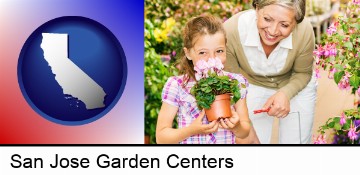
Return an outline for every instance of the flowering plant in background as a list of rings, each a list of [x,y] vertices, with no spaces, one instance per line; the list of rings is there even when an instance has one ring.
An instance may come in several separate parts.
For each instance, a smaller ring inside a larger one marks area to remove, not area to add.
[[[351,109],[345,111],[339,116],[329,118],[325,125],[320,126],[318,131],[319,135],[315,138],[314,144],[325,144],[327,143],[325,139],[326,137],[326,131],[330,129],[335,131],[334,134],[334,139],[332,143],[333,144],[360,144],[360,118],[359,109]]]
[[[345,16],[341,16],[331,24],[331,25],[327,30],[327,34],[323,40],[323,43],[318,45],[316,50],[314,51],[316,66],[316,73],[320,69],[328,70],[329,74],[328,77],[333,79],[340,89],[345,90],[350,90],[354,94],[360,95],[359,84],[360,86],[360,20],[359,16],[360,8],[360,0],[354,0],[350,2]]]
[[[223,69],[224,67],[219,58],[209,58],[208,62],[204,60],[199,60],[196,64],[194,68],[196,72],[195,75],[197,82],[191,89],[191,93],[195,98],[197,102],[199,109],[209,109],[211,104],[214,102],[216,95],[228,94],[232,94],[232,103],[237,102],[240,98],[240,89],[238,86],[239,82],[235,79],[233,79],[226,75],[224,75]]]
[[[237,13],[243,10],[251,8],[251,0],[145,0],[145,25],[150,24],[154,27],[150,29],[145,28],[145,40],[150,41],[158,54],[171,58],[171,63],[173,63],[182,46],[182,29],[186,22],[193,17],[205,14],[211,14],[217,16],[221,19],[225,20]]]
[[[359,16],[360,8],[360,0],[353,0],[349,2],[345,15],[340,17],[332,23],[327,30],[327,34],[314,52],[316,67],[315,73],[317,74],[316,77],[320,78],[319,69],[328,70],[328,78],[333,79],[341,90],[351,90],[351,93],[359,97],[360,93],[359,87],[360,85],[360,20]],[[326,143],[326,131],[330,130],[334,131],[333,144],[359,144],[360,128],[360,118],[359,114],[360,108],[358,105],[356,109],[345,110],[340,116],[329,118],[327,122],[324,125],[320,126],[318,131],[319,135],[314,140],[314,144],[322,144]]]

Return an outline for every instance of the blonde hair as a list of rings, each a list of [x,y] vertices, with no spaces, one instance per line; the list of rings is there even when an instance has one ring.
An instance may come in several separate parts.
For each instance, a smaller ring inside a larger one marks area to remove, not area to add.
[[[305,16],[305,6],[306,8],[305,0],[253,0],[253,2],[252,4],[254,8],[262,9],[264,7],[270,5],[278,5],[294,10],[295,14],[295,19],[297,23],[301,23],[303,20]]]

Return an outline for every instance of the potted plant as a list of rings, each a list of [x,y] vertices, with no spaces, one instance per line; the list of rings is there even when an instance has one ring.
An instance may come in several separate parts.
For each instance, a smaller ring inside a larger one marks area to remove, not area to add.
[[[345,15],[338,18],[333,23],[327,30],[327,34],[324,38],[322,43],[318,45],[316,50],[314,51],[316,66],[316,72],[318,77],[319,69],[323,69],[329,72],[328,78],[334,79],[335,82],[341,90],[351,90],[351,93],[359,97],[360,95],[360,20],[359,16],[360,2],[359,0],[353,0],[355,1],[350,1],[347,7]],[[341,115],[330,118],[328,120],[325,124],[319,127],[319,136],[317,136],[314,143],[326,143],[325,131],[330,129],[336,132],[335,134],[333,143],[349,143],[354,144],[359,143],[360,129],[360,117],[359,113],[360,109],[357,103],[353,109],[345,110]]]
[[[230,78],[229,76],[225,75],[223,69],[224,67],[219,58],[211,58],[207,60],[209,61],[200,60],[196,63],[195,68],[195,77],[197,81],[195,85],[191,88],[191,93],[195,98],[199,109],[205,109],[205,111],[208,121],[218,120],[220,118],[227,118],[232,116],[230,107],[231,103],[237,102],[240,98],[240,89],[238,85],[239,82],[235,79]]]

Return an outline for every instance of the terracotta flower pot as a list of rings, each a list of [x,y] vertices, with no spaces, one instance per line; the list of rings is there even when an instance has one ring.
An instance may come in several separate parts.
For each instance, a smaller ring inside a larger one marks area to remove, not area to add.
[[[232,116],[230,105],[231,105],[231,101],[230,94],[221,94],[223,95],[218,95],[216,96],[214,101],[211,105],[209,109],[205,109],[205,113],[208,120],[209,121],[217,120],[220,118],[228,118]]]
[[[149,135],[145,135],[144,138],[144,144],[150,144],[150,136]]]

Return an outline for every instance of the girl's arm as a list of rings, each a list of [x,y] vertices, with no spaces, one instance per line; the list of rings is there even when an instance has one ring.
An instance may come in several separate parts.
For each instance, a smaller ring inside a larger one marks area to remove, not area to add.
[[[250,132],[248,136],[249,137],[247,137],[243,139],[242,139],[238,137],[236,137],[236,143],[239,144],[260,144],[260,142],[256,134],[254,127],[252,126],[250,130]]]
[[[236,137],[240,138],[244,138],[248,137],[251,127],[251,122],[248,115],[248,111],[246,103],[246,98],[245,98],[238,100],[238,101],[234,106],[236,111],[232,110],[232,117],[230,118],[221,119],[220,122],[220,126],[225,129],[227,129],[231,131],[235,134]]]
[[[239,101],[234,105],[236,112],[239,116],[240,122],[239,120],[239,124],[235,126],[232,130],[232,131],[236,136],[237,137],[241,138],[245,138],[249,136],[249,133],[252,126],[251,124],[251,120],[249,119],[248,110],[246,102],[246,98],[242,98],[244,99],[237,100]]]
[[[178,107],[173,106],[169,104],[163,102],[162,106],[159,113],[156,130],[156,140],[158,144],[171,144],[178,143],[193,135],[198,134],[206,134],[216,132],[219,124],[215,121],[212,122],[206,125],[202,124],[202,120],[204,116],[205,115],[203,111],[201,113],[193,123],[187,127],[175,129],[176,128],[172,128],[173,121],[176,114],[178,110]]]

